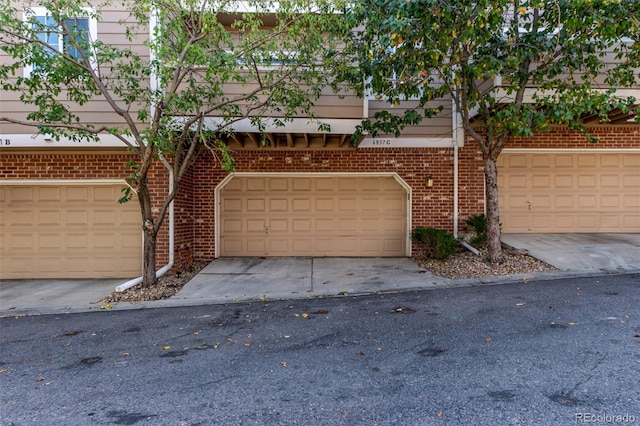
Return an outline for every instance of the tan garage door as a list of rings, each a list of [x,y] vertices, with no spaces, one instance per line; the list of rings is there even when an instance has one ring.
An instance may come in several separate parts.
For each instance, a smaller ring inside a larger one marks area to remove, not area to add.
[[[123,205],[117,204],[122,184],[66,184],[10,185],[6,183],[0,186],[0,276],[5,279],[34,278],[117,278],[138,276],[141,272],[141,235],[138,203],[134,200]]]
[[[220,256],[390,256],[406,256],[407,231],[406,218],[407,193],[392,176],[374,177],[334,176],[330,177],[288,176],[235,176],[221,191],[220,236]]]
[[[502,230],[506,233],[549,233],[640,232],[640,154],[604,153],[502,153],[498,163]]]

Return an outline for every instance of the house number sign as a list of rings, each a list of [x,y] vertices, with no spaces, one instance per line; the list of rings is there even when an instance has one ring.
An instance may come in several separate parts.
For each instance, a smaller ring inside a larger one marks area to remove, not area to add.
[[[365,137],[359,145],[360,148],[403,148],[436,147],[452,147],[452,138],[438,138],[416,137]]]

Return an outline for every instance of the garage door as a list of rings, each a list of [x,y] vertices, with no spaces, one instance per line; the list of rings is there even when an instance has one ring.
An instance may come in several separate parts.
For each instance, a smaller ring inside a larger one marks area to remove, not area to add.
[[[324,177],[294,176],[236,176],[226,184],[220,193],[221,202],[220,223],[220,256],[389,256],[407,256],[407,193],[392,176],[328,176]]]
[[[121,205],[117,202],[123,184],[72,184],[10,185],[5,182],[0,188],[0,276],[4,279],[35,278],[116,278],[138,276],[141,272],[141,239],[139,207],[135,200]]]
[[[580,233],[603,232],[640,232],[640,154],[605,153],[503,153],[498,161],[501,217],[503,233]]]

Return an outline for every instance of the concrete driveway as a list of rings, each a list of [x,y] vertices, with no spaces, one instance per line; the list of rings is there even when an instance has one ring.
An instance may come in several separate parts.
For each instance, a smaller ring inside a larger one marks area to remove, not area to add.
[[[581,274],[640,271],[640,234],[503,234],[503,242],[515,248],[527,250],[529,254],[554,266],[560,270],[523,276],[490,277],[472,280],[451,280],[435,276],[407,258],[222,258],[215,260],[188,283],[178,294],[166,300],[135,304],[121,303],[113,308],[127,309],[223,303],[259,299],[325,297],[357,294],[517,281],[518,280],[549,279]],[[125,280],[0,280],[0,315],[10,315],[77,312],[112,308],[98,303]]]
[[[615,272],[640,270],[640,233],[637,234],[502,234],[502,242],[515,248],[527,250],[530,255],[543,261],[563,271],[590,271]]]

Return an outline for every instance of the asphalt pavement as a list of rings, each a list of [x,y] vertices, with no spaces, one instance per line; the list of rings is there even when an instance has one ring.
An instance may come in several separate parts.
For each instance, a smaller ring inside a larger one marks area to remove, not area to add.
[[[527,251],[530,255],[554,266],[557,270],[545,272],[460,280],[452,280],[435,276],[408,258],[220,258],[213,261],[187,284],[179,293],[169,299],[135,304],[126,303],[106,304],[98,301],[111,293],[124,280],[0,280],[0,316],[50,314],[107,310],[133,309],[233,303],[254,300],[298,299],[384,293],[433,288],[445,288],[538,280],[640,271],[640,234],[504,234],[501,240],[509,246]]]
[[[640,273],[435,289],[353,297],[255,301],[227,304],[0,318],[0,425],[104,425],[162,426],[166,425],[383,426],[535,425],[544,426],[587,424],[638,424],[640,420],[640,291]]]

